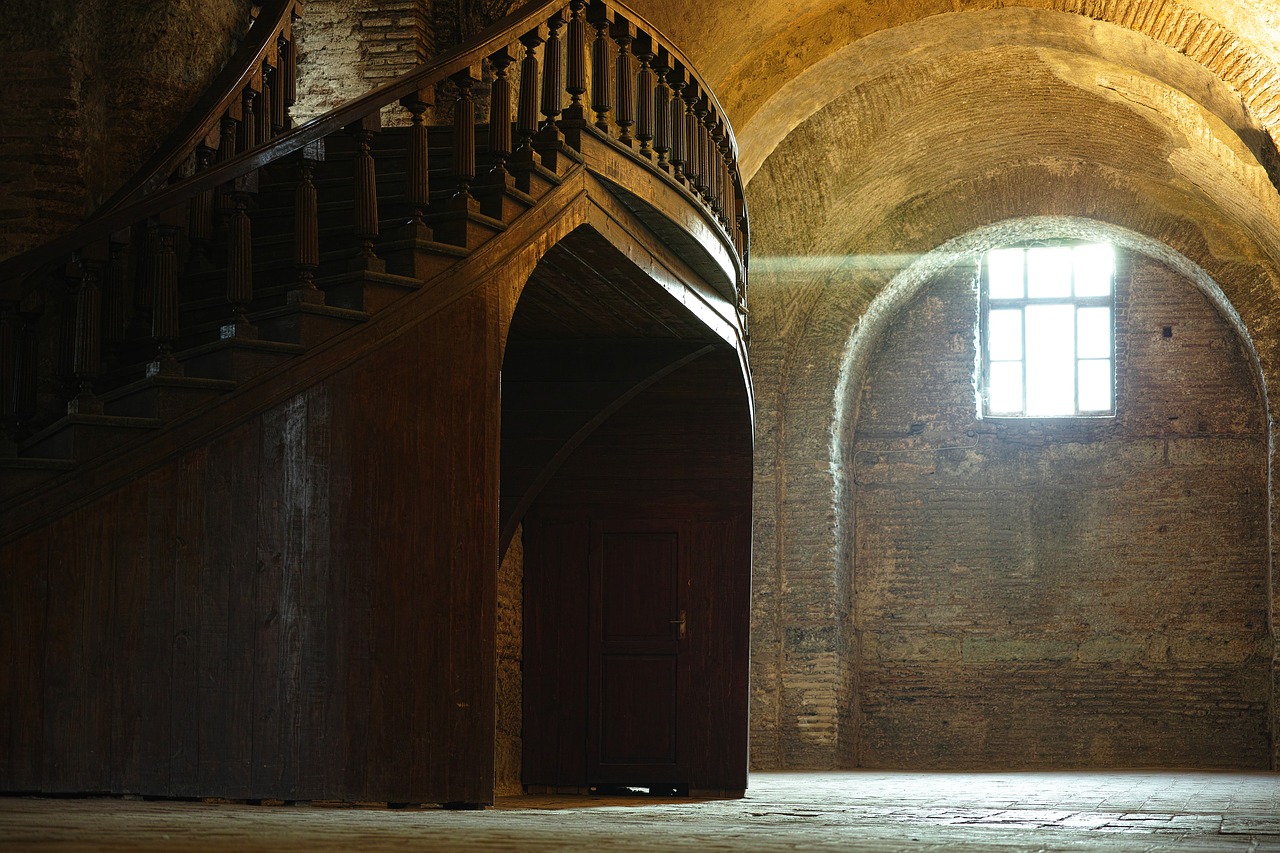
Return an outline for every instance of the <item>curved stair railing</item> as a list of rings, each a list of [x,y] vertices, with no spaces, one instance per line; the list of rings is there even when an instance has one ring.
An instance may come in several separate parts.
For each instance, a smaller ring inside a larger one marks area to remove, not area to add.
[[[9,438],[0,449],[0,468],[12,474],[0,484],[0,500],[211,400],[249,378],[366,319],[454,263],[498,232],[580,164],[588,141],[639,164],[685,200],[730,251],[732,300],[744,330],[749,231],[734,134],[718,100],[684,55],[649,23],[616,0],[537,0],[504,17],[479,38],[295,129],[275,120],[289,90],[270,81],[291,79],[292,47],[280,61],[281,30],[265,27],[240,52],[250,57],[225,77],[145,173],[77,232],[0,264],[0,418]],[[381,130],[381,112],[397,104],[409,111],[409,127]],[[286,27],[299,4],[276,0],[263,8]],[[208,144],[210,116],[222,142],[214,159]],[[477,94],[490,103],[486,121],[477,119]],[[175,165],[195,161],[189,175],[170,177]],[[254,123],[266,103],[268,122]],[[449,97],[435,109],[438,89]]]
[[[201,169],[267,143],[291,127],[289,112],[296,100],[296,48],[292,26],[302,16],[303,0],[255,0],[251,26],[231,59],[178,126],[136,174],[95,212],[95,218],[151,191],[171,179],[180,178],[182,170]]]

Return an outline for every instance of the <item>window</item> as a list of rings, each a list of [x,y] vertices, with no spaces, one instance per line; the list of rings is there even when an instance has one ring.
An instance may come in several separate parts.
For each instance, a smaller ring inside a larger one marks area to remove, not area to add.
[[[1113,306],[1115,255],[1111,244],[1093,243],[994,249],[987,253],[983,264],[981,310],[982,381],[980,385],[981,415],[996,417],[1081,417],[1114,415]]]

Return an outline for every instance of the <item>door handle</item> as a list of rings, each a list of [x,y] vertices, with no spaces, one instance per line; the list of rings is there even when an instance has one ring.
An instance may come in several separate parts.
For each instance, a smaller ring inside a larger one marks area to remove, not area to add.
[[[678,626],[677,640],[684,640],[686,637],[686,610],[679,610],[679,620],[671,620],[669,624]]]

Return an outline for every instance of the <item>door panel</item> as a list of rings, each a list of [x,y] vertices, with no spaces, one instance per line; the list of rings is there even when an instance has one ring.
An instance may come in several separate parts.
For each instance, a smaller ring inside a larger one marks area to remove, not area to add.
[[[651,764],[674,765],[676,761],[676,727],[677,673],[676,656],[608,655],[601,659],[600,726],[600,764]]]
[[[683,567],[679,522],[603,521],[593,524],[591,574],[590,683],[588,693],[588,778],[591,783],[677,782],[682,776],[681,721],[687,666],[681,666],[683,608],[681,600]]]

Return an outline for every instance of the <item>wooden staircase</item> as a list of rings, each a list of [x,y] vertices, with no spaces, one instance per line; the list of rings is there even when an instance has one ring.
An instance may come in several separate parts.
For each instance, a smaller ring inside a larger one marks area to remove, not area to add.
[[[632,503],[639,518],[672,511],[671,493],[693,495],[709,563],[722,573],[702,573],[729,646],[699,646],[689,657],[725,664],[710,696],[731,721],[732,748],[702,755],[733,777],[691,786],[738,791],[745,784],[746,633],[750,581],[751,395],[746,367],[746,267],[750,243],[735,142],[723,109],[677,46],[616,0],[534,0],[474,40],[300,127],[288,126],[295,0],[267,0],[238,58],[146,169],[76,233],[0,264],[0,791],[395,803],[489,803],[493,799],[496,678],[494,653],[503,471],[510,468],[508,529],[540,488],[570,468],[588,495]],[[548,426],[544,409],[515,407],[503,414],[503,376],[540,406],[547,388],[576,396],[580,374],[550,369],[564,359],[599,362],[604,389]],[[622,431],[600,436],[608,452],[591,457],[593,430],[607,419]],[[586,513],[599,502],[559,492],[563,509]],[[621,466],[562,467],[581,458],[617,458]],[[559,338],[595,336],[588,347],[560,349]],[[634,402],[648,420],[619,414]]]
[[[262,11],[239,68],[223,73],[225,92],[206,96],[203,110],[174,135],[186,154],[164,151],[148,167],[175,170],[166,184],[154,174],[141,175],[78,232],[0,266],[0,511],[47,483],[68,479],[77,466],[118,452],[223,400],[250,381],[349,331],[467,260],[476,248],[504,232],[574,170],[584,169],[583,145],[605,145],[607,155],[641,165],[684,198],[723,246],[702,254],[728,271],[727,296],[745,335],[746,216],[732,132],[714,96],[679,51],[638,16],[616,3],[534,2],[500,21],[486,36],[300,128],[289,129],[283,111],[292,100],[293,49],[288,27],[302,6],[278,1]],[[645,187],[617,187],[619,198],[665,237],[680,227],[644,201]],[[409,126],[381,129],[380,115],[387,109],[408,112]],[[485,121],[475,122],[477,94],[491,105]],[[449,92],[453,102],[436,109],[437,90]]]
[[[67,402],[68,412],[13,443],[13,455],[0,458],[0,500],[12,498],[203,407],[210,406],[250,380],[363,323],[466,258],[479,245],[504,231],[508,222],[536,204],[562,177],[543,168],[527,193],[513,186],[485,194],[482,208],[498,215],[472,211],[463,219],[447,210],[460,185],[447,166],[430,170],[431,199],[418,220],[405,196],[408,128],[392,128],[379,133],[369,153],[379,166],[376,185],[379,221],[371,252],[352,230],[348,211],[360,149],[347,134],[330,138],[327,150],[310,147],[310,159],[267,166],[258,172],[258,188],[242,201],[252,212],[250,299],[240,307],[227,301],[231,236],[237,209],[226,203],[214,216],[213,238],[205,245],[185,244],[178,260],[183,271],[176,280],[178,329],[165,354],[157,353],[152,327],[154,309],[135,301],[126,307],[122,338],[106,348],[101,372],[86,393],[69,380],[56,390],[78,392]],[[317,199],[314,210],[318,247],[314,265],[299,264],[293,248],[298,189],[304,169]],[[133,274],[135,294],[148,247],[144,236],[113,247],[108,275]],[[434,162],[447,163],[453,137],[451,128],[432,128],[427,135]],[[488,173],[494,162],[483,145],[477,151],[478,168]],[[91,273],[89,264],[71,269],[72,282]],[[56,412],[59,400],[46,400],[44,409]],[[562,171],[581,167],[562,159]],[[451,241],[434,239],[437,232]]]

